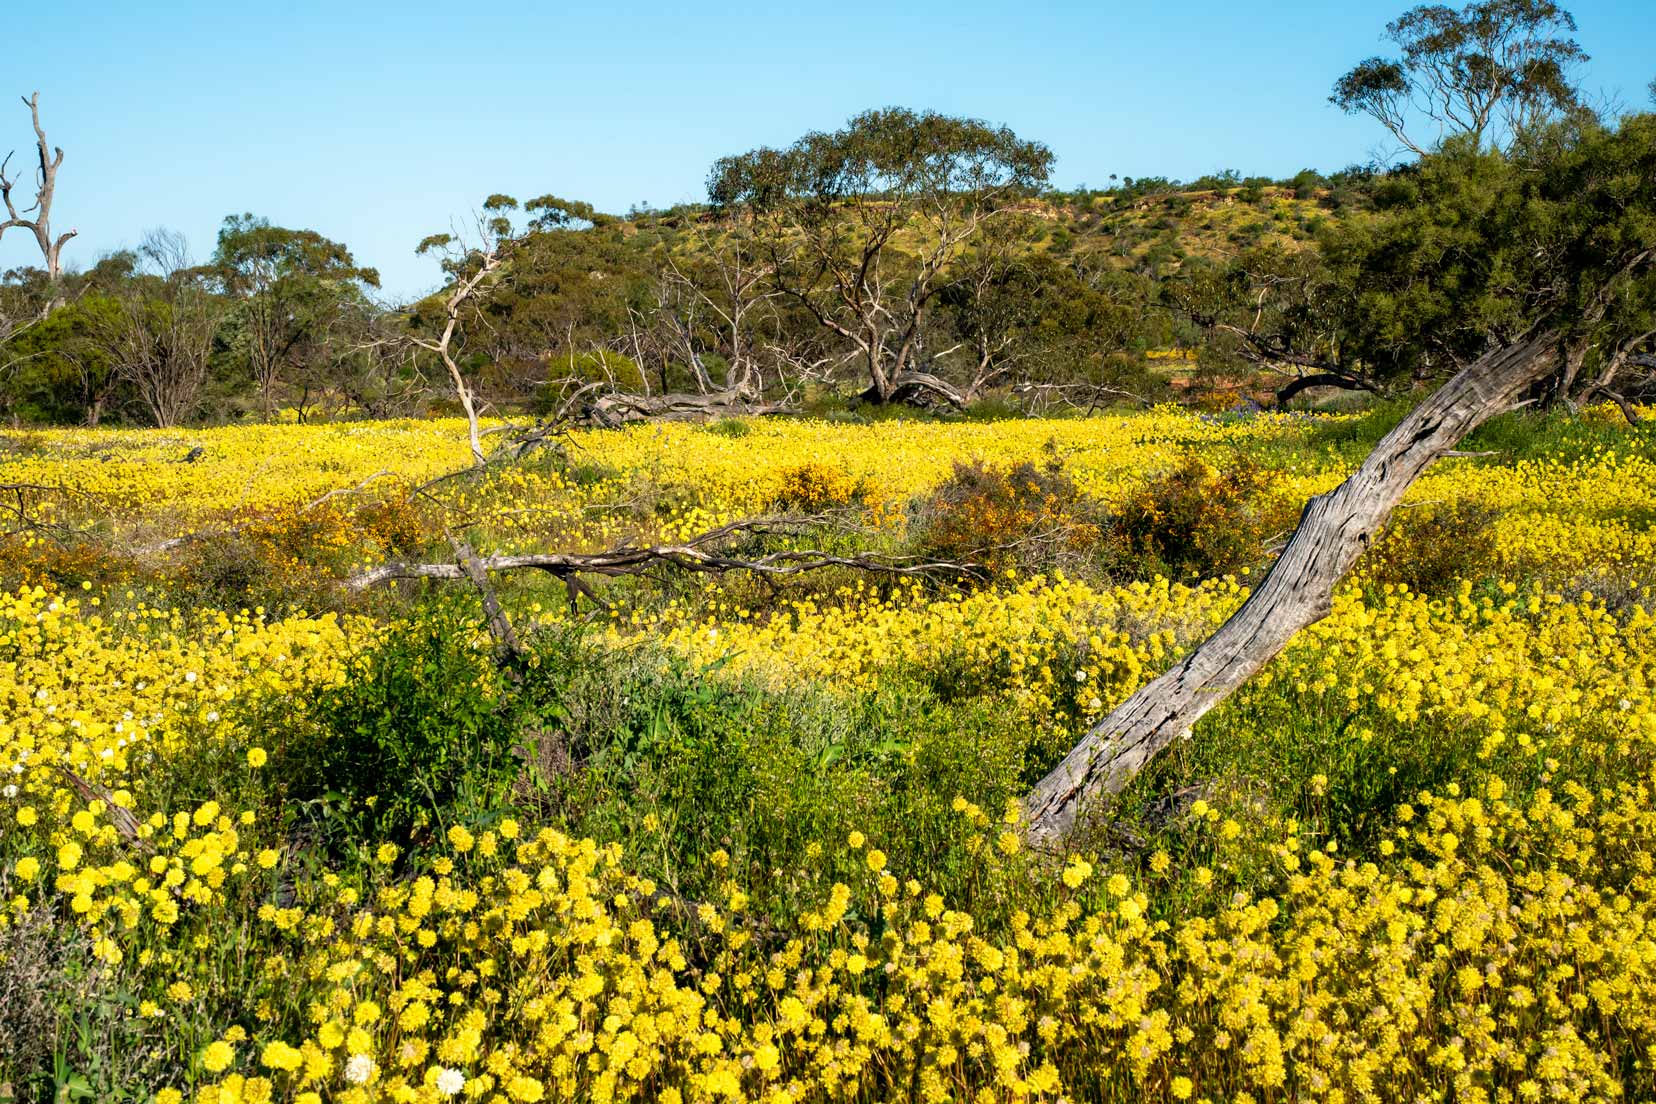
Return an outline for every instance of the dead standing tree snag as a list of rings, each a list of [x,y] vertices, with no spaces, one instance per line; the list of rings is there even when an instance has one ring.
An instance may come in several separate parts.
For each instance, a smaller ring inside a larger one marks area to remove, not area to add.
[[[1217,632],[1165,673],[1140,689],[1093,727],[1071,751],[1025,798],[1027,834],[1034,845],[1051,848],[1060,845],[1086,802],[1123,789],[1137,772],[1268,662],[1301,630],[1329,614],[1334,588],[1376,536],[1390,513],[1421,473],[1485,420],[1510,408],[1525,389],[1556,369],[1560,358],[1558,334],[1548,330],[1489,353],[1451,379],[1386,435],[1344,484],[1309,501],[1297,530],[1259,587]]]
[[[12,194],[17,181],[7,175],[11,153],[0,164],[0,196],[6,209],[6,219],[0,222],[0,238],[10,228],[26,229],[33,234],[42,253],[47,279],[53,290],[46,309],[48,314],[61,302],[56,292],[62,276],[61,252],[65,244],[79,233],[75,228],[53,238],[50,221],[58,171],[65,157],[62,148],[50,146],[40,120],[38,91],[21,100],[30,110],[37,148],[36,193],[34,204],[20,211]]]
[[[502,233],[503,217],[483,223],[483,240],[476,246],[467,247],[451,234],[432,235],[423,240],[417,248],[418,253],[439,252],[444,254],[443,267],[452,274],[453,282],[442,300],[442,327],[435,339],[417,335],[410,337],[414,344],[436,354],[444,365],[467,421],[469,443],[474,465],[480,468],[487,464],[482,445],[476,400],[455,356],[455,340],[463,335],[462,320],[470,310],[474,312],[477,298],[497,276],[515,242],[507,226]],[[504,197],[491,197],[487,208]]]

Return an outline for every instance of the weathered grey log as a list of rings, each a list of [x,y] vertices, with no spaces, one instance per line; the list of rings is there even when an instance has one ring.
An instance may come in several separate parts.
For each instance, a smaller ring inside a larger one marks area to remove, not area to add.
[[[841,556],[814,549],[784,550],[748,558],[731,555],[725,550],[727,541],[747,536],[803,532],[823,517],[783,517],[751,519],[729,523],[675,544],[624,547],[593,553],[533,553],[472,557],[473,566],[486,573],[537,570],[567,581],[586,575],[614,577],[639,574],[660,566],[694,573],[715,574],[746,572],[763,577],[784,577],[836,566],[891,576],[981,576],[982,568],[975,564],[870,555]],[[360,591],[396,579],[423,578],[453,580],[473,577],[462,563],[421,563],[390,562],[343,580],[340,585],[347,591]]]
[[[1355,472],[1335,490],[1311,499],[1293,536],[1259,587],[1217,632],[1168,671],[1139,690],[1090,729],[1078,745],[1025,798],[1027,834],[1034,845],[1052,847],[1069,831],[1083,805],[1103,794],[1121,791],[1139,770],[1276,655],[1298,631],[1329,614],[1333,589],[1367,547],[1418,475],[1484,420],[1509,408],[1522,390],[1558,365],[1558,335],[1546,331],[1485,355],[1455,376],[1385,436]]]
[[[615,393],[604,395],[586,403],[574,420],[577,424],[607,428],[643,421],[704,420],[724,417],[760,416],[791,413],[791,409],[781,404],[761,402],[735,392],[715,392],[707,394],[670,393],[656,396],[644,396]]]

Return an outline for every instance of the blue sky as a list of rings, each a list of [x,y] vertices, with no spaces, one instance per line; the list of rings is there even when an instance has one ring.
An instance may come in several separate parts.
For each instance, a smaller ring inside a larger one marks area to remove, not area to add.
[[[361,262],[381,268],[388,295],[407,298],[439,283],[435,264],[412,254],[418,239],[463,217],[492,191],[527,197],[550,192],[613,210],[699,199],[713,158],[837,125],[863,108],[895,104],[988,118],[1053,147],[1058,185],[1103,184],[1111,173],[1189,178],[1223,168],[1275,176],[1366,160],[1382,146],[1376,126],[1343,116],[1325,102],[1331,82],[1356,60],[1381,50],[1380,29],[1406,5],[1396,0],[1209,0],[1070,3],[906,3],[760,4],[375,2],[212,3],[50,0],[8,12],[0,85],[0,151],[32,143],[26,110],[11,95],[39,89],[48,136],[67,150],[54,214],[58,227],[81,230],[65,256],[80,266],[162,224],[185,232],[199,258],[208,255],[222,217],[245,210],[346,241]],[[1656,69],[1656,0],[1575,0],[1589,89],[1640,106]],[[31,238],[12,230],[0,243],[0,267],[39,261]]]

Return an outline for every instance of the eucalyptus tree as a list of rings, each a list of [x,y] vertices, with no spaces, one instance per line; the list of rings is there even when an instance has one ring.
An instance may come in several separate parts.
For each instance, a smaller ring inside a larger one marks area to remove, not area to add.
[[[942,382],[917,368],[929,312],[938,293],[952,281],[969,246],[988,224],[1008,213],[1048,179],[1054,155],[1045,146],[979,120],[888,107],[859,114],[838,131],[808,133],[785,150],[762,148],[716,161],[709,175],[708,195],[716,210],[751,219],[764,252],[771,288],[854,349],[866,375],[866,400],[883,403],[915,388],[940,388]]]
[[[436,334],[416,331],[411,338],[417,346],[436,354],[445,368],[468,423],[468,440],[475,467],[487,464],[481,441],[478,404],[473,384],[459,362],[466,339],[487,326],[487,296],[504,275],[506,265],[522,243],[524,231],[514,225],[512,214],[521,207],[514,197],[495,193],[486,199],[469,238],[453,232],[429,235],[416,246],[416,254],[436,256],[449,282],[439,295]],[[562,217],[557,210],[550,217]]]
[[[312,230],[284,228],[252,214],[227,216],[218,235],[217,248],[208,268],[234,303],[232,345],[241,356],[258,391],[260,412],[267,421],[274,415],[276,390],[285,375],[303,370],[311,360],[328,357],[328,351],[319,347],[351,301],[366,289],[380,286],[377,271],[356,264],[348,248]]]
[[[1589,58],[1572,36],[1577,28],[1572,15],[1552,0],[1478,0],[1457,10],[1442,4],[1422,4],[1387,24],[1386,35],[1400,52],[1394,57],[1371,57],[1357,64],[1337,81],[1329,101],[1348,113],[1369,115],[1385,127],[1406,150],[1421,156],[1448,139],[1464,135],[1477,147],[1489,139],[1503,146],[1527,131],[1580,108],[1580,95],[1571,72]],[[1418,129],[1421,125],[1435,131],[1430,137]]]

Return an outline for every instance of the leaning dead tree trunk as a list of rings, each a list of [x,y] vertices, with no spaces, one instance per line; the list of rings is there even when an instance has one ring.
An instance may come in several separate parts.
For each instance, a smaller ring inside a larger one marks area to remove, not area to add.
[[[1333,589],[1365,549],[1416,478],[1477,425],[1508,408],[1521,391],[1558,364],[1557,335],[1549,331],[1488,354],[1456,375],[1381,440],[1353,475],[1332,491],[1310,500],[1294,535],[1258,589],[1218,631],[1171,669],[1139,690],[1094,726],[1060,764],[1025,797],[1029,840],[1040,847],[1055,844],[1069,831],[1084,803],[1102,794],[1119,792],[1143,766],[1274,657],[1298,631],[1329,614]]]

